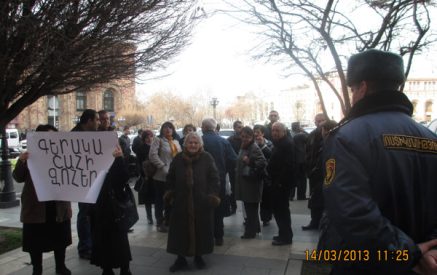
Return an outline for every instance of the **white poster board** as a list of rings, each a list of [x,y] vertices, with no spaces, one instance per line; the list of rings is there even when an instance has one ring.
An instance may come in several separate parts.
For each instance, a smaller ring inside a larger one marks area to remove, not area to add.
[[[103,183],[105,177],[114,160],[112,153],[118,143],[117,134],[114,132],[32,132],[27,134],[27,149],[29,153],[28,166],[35,188],[39,201],[48,201],[53,200],[95,203]]]

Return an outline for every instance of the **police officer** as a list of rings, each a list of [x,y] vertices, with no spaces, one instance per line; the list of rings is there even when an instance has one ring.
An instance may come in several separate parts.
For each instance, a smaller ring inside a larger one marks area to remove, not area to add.
[[[410,118],[414,109],[410,101],[399,89],[405,80],[402,56],[391,53],[373,49],[352,56],[348,61],[347,81],[352,93],[352,108],[339,127],[331,131],[324,148],[325,177],[324,182],[324,193],[326,216],[321,226],[322,230],[317,253],[325,253],[323,259],[334,263],[331,274],[410,274],[414,271],[423,274],[437,274],[437,193],[437,136]],[[346,259],[346,253],[355,257]]]

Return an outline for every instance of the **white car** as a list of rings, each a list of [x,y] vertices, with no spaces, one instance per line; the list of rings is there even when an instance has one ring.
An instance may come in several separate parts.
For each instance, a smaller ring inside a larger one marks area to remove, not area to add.
[[[219,133],[218,134],[222,137],[226,139],[233,135],[234,134],[234,130],[232,129],[228,129],[224,128],[226,129],[220,129]]]
[[[20,143],[20,151],[25,151],[27,148],[27,140],[25,139],[23,140],[21,140]]]

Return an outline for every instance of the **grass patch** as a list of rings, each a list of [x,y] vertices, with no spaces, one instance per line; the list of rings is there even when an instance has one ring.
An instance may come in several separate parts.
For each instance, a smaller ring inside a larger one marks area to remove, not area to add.
[[[15,159],[10,159],[11,165],[11,170],[13,171],[15,167],[18,160],[18,158],[13,158]]]
[[[23,229],[19,228],[0,227],[0,254],[2,254],[11,250],[21,247],[22,243],[22,230]]]

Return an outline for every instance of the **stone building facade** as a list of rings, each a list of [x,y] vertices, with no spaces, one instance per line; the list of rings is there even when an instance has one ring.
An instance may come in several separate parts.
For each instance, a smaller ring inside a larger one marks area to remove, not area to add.
[[[40,124],[50,124],[54,125],[61,131],[70,131],[78,122],[83,110],[87,109],[104,110],[108,111],[114,124],[123,118],[119,115],[133,109],[136,103],[135,92],[135,82],[132,80],[119,80],[111,83],[97,86],[91,90],[87,91],[80,91],[62,95],[54,96],[45,96],[40,98],[33,104],[25,108],[14,121],[16,127],[22,132],[35,129]]]
[[[313,86],[309,83],[280,91],[272,91],[267,94],[263,95],[262,99],[269,103],[270,109],[274,109],[278,111],[281,117],[281,120],[287,124],[294,121],[300,121],[302,125],[309,125],[313,124],[313,119],[316,114],[322,112],[321,103]],[[435,106],[437,99],[437,77],[422,78],[408,78],[404,88],[404,92],[413,104],[414,108],[413,118],[419,122],[428,123],[437,118],[437,106]],[[340,122],[343,116],[338,98],[333,93],[329,87],[324,83],[320,82],[321,91],[328,114],[329,118]],[[339,79],[333,79],[333,83],[338,87],[340,86]]]

